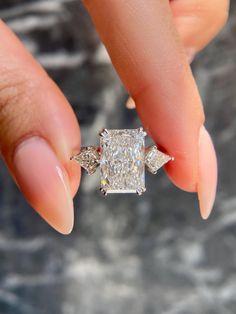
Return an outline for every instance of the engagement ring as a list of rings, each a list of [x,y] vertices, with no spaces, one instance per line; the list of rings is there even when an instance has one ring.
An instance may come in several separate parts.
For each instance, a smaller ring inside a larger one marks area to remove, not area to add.
[[[145,136],[148,134],[141,128],[136,129],[122,129],[120,130],[104,129],[99,133],[100,137],[100,147],[90,146],[81,148],[81,152],[77,155],[71,157],[71,160],[77,161],[81,167],[85,169],[89,175],[93,174],[99,166],[101,175],[100,186],[101,191],[105,196],[109,193],[136,193],[139,195],[146,191],[145,184],[145,165],[149,171],[154,174],[165,164],[174,158],[158,150],[158,149],[155,145],[145,148]]]

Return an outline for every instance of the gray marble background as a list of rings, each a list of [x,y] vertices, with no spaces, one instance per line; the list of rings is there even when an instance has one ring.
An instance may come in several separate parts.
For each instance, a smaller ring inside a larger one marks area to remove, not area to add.
[[[97,191],[97,177],[83,177],[80,193],[75,200],[76,216],[74,232],[68,237],[61,236],[49,228],[27,204],[10,178],[3,164],[0,165],[0,314],[232,314],[236,313],[236,173],[235,169],[236,155],[236,41],[236,4],[233,0],[229,23],[213,43],[199,55],[192,66],[205,106],[208,128],[213,135],[219,160],[219,184],[215,209],[209,221],[204,222],[200,219],[195,195],[184,193],[173,186],[161,170],[158,177],[148,176],[147,183],[148,190],[142,198],[131,195],[113,195],[104,200]],[[127,96],[80,2],[76,0],[0,0],[0,15],[18,35],[64,91],[80,120],[84,145],[93,143],[98,130],[102,127],[134,127],[139,125],[136,113],[125,110],[124,105]]]

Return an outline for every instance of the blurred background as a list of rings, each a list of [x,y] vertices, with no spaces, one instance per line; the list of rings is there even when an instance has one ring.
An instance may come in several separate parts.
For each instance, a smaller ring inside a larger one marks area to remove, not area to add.
[[[219,184],[214,213],[207,222],[201,220],[195,195],[182,192],[171,184],[161,169],[158,176],[147,175],[147,191],[141,198],[134,195],[112,195],[104,199],[98,190],[98,177],[83,176],[80,192],[75,200],[75,227],[71,235],[66,237],[60,235],[47,226],[27,204],[10,177],[2,161],[0,165],[0,314],[190,314],[236,314],[236,172],[235,167],[236,147],[235,143],[236,137],[236,2],[232,1],[230,18],[228,24],[214,42],[197,57],[192,66],[204,102],[207,120],[206,124],[214,139],[219,161]],[[19,37],[58,84],[71,103],[80,121],[83,145],[97,144],[97,132],[104,126],[108,128],[138,127],[140,123],[134,111],[128,111],[124,106],[127,96],[91,23],[79,0],[0,0],[0,16]]]

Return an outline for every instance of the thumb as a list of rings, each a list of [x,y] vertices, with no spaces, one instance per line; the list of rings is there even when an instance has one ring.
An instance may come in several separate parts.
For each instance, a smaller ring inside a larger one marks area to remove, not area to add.
[[[190,192],[198,192],[201,213],[204,219],[208,217],[212,208],[215,196],[217,179],[217,168],[215,152],[210,136],[204,127],[204,113],[200,97],[186,58],[182,44],[176,30],[170,8],[170,0],[160,1],[152,0],[146,1],[138,0],[128,1],[106,0],[84,0],[85,5],[111,57],[112,61],[129,93],[135,102],[139,116],[145,128],[159,146],[175,158],[175,162],[167,164],[166,169],[170,178],[178,187]]]
[[[0,145],[1,153],[14,179],[28,201],[49,224],[61,233],[68,234],[73,228],[73,203],[72,198],[78,188],[80,176],[80,168],[70,161],[70,156],[79,150],[80,142],[79,143],[80,133],[78,124],[71,108],[62,94],[57,87],[3,22],[0,22],[0,35],[2,42],[0,49]]]

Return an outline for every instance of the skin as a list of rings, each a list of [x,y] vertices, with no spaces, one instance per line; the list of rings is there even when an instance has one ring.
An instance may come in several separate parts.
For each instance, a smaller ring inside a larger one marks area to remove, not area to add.
[[[175,161],[168,164],[166,170],[169,177],[178,187],[186,191],[198,193],[201,214],[203,218],[209,217],[214,201],[217,182],[217,163],[214,148],[209,134],[204,127],[204,115],[202,103],[194,80],[189,65],[195,54],[207,45],[227,21],[229,5],[229,0],[161,0],[121,0],[88,0],[83,2],[88,11],[96,28],[110,55],[113,63],[125,86],[132,98],[144,126],[157,144],[170,155],[175,157]],[[80,168],[78,164],[70,161],[70,157],[80,151],[80,132],[77,120],[69,104],[59,89],[3,22],[0,22],[0,35],[2,39],[0,49],[0,151],[13,178],[32,207],[54,228],[65,235],[71,232],[73,225],[73,208],[72,199],[78,189],[80,180]]]

